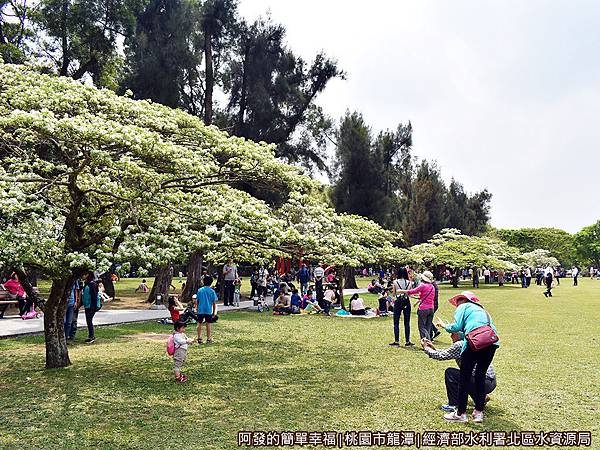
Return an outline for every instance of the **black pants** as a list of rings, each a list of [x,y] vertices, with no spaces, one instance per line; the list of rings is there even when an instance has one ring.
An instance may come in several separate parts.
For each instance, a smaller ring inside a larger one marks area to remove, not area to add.
[[[485,383],[487,370],[493,359],[497,347],[492,345],[476,352],[467,347],[461,356],[460,378],[458,394],[457,414],[464,414],[466,410],[469,393],[472,389],[474,394],[473,396],[475,407],[478,411],[483,411],[485,406]],[[475,374],[473,377],[473,370],[476,365]]]
[[[448,405],[453,406],[458,406],[458,395],[460,379],[460,369],[450,367],[445,370],[445,382],[448,400]],[[496,379],[493,380],[486,377],[485,382],[485,395],[490,393],[496,388]],[[474,384],[475,385],[473,376],[471,379],[471,388],[469,391],[469,396],[475,400]]]
[[[254,282],[252,282],[251,285],[251,292],[250,297],[251,299],[254,298],[257,293],[257,284]]]
[[[425,338],[430,340],[433,324],[434,309],[424,309],[423,310],[419,309],[417,312],[418,320],[418,325],[420,337],[421,339]]]
[[[552,297],[551,288],[552,290],[552,279],[553,279],[552,275],[548,275],[545,279],[546,289],[545,294],[548,296]]]
[[[234,286],[234,280],[224,280],[224,306],[233,305],[234,291],[235,291]]]
[[[573,285],[576,286],[578,285],[578,276],[575,276],[573,279]]]
[[[76,335],[78,320],[78,318],[79,308],[75,308],[77,309],[74,309],[73,314],[71,325],[68,338],[74,339]]]
[[[385,298],[381,298],[378,300],[379,312],[382,313],[387,313],[387,301]]]
[[[394,303],[393,312],[394,342],[399,342],[399,327],[400,317],[403,312],[404,314],[404,324],[405,338],[406,342],[410,342],[410,325],[411,305],[409,299],[396,299]]]
[[[28,298],[17,296],[16,298],[18,302],[20,314],[21,316],[30,311],[33,305],[33,301]]]
[[[9,306],[8,304],[2,304],[4,305],[0,305],[0,318],[3,318],[4,314],[6,310]]]
[[[329,314],[330,310],[331,304],[330,302],[324,299],[318,300],[318,302],[319,305],[323,310],[325,314]]]
[[[365,309],[362,309],[358,310],[351,310],[351,315],[366,315],[366,311]]]
[[[477,287],[478,289],[479,285],[479,277],[473,277],[473,287]]]
[[[489,284],[490,282],[490,277],[489,275],[485,275],[484,278],[484,280],[485,284]]]
[[[95,337],[94,334],[93,318],[97,310],[93,309],[87,309],[86,307],[85,311],[85,315],[88,331],[88,337],[89,339],[93,339]]]

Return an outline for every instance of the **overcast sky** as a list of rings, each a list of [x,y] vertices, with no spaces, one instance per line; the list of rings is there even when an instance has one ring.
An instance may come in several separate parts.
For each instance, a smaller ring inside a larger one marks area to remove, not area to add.
[[[509,228],[552,226],[573,232],[600,219],[600,53],[600,2],[579,0],[560,1],[508,0],[433,1],[421,0],[401,1],[373,0],[366,2],[335,0],[240,0],[240,9],[243,16],[251,20],[269,11],[274,20],[287,26],[287,41],[293,50],[309,59],[322,49],[348,73],[348,80],[334,80],[318,100],[328,114],[338,118],[348,109],[361,111],[376,132],[410,120],[414,129],[414,152],[417,156],[437,160],[446,181],[455,176],[471,192],[487,187],[492,193],[492,225]]]

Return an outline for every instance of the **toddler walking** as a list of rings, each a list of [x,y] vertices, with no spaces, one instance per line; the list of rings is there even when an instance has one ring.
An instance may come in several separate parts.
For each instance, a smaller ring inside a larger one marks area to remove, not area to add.
[[[188,350],[188,345],[194,341],[188,338],[184,333],[186,325],[186,323],[182,321],[176,321],[174,324],[173,342],[175,347],[175,351],[173,355],[175,381],[180,382],[184,382],[188,380],[187,376],[181,373],[181,369],[186,359]]]

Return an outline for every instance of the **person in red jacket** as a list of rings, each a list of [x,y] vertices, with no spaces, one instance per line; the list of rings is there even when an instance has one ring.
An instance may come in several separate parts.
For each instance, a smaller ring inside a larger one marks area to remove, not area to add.
[[[21,316],[27,312],[28,312],[31,306],[30,302],[26,300],[27,296],[23,287],[20,282],[17,274],[12,272],[11,278],[4,285],[5,289],[9,292],[10,295],[15,297],[18,302],[20,314]]]

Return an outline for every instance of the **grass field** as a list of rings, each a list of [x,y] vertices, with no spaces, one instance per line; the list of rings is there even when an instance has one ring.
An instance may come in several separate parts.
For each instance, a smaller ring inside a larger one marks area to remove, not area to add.
[[[389,348],[392,335],[392,318],[367,320],[314,316],[279,317],[253,312],[224,313],[216,326],[215,345],[190,348],[186,370],[190,382],[179,386],[171,380],[171,361],[164,353],[166,337],[171,328],[152,323],[98,329],[96,344],[85,346],[82,332],[70,351],[73,366],[62,370],[43,370],[44,350],[42,337],[0,340],[0,448],[166,448],[235,449],[238,430],[416,430],[519,430],[523,431],[588,430],[593,434],[592,448],[600,448],[600,364],[598,311],[600,304],[600,282],[584,280],[575,288],[565,279],[551,301],[543,297],[541,287],[483,286],[477,292],[494,317],[503,344],[494,361],[499,383],[488,406],[484,425],[445,424],[438,406],[445,401],[443,370],[454,363],[429,360],[420,349]],[[452,316],[453,308],[443,299],[438,313],[447,320]],[[443,285],[440,299],[448,298],[455,290]],[[450,341],[446,334],[439,339],[439,347],[446,347]],[[416,316],[413,312],[413,341],[417,341]]]

